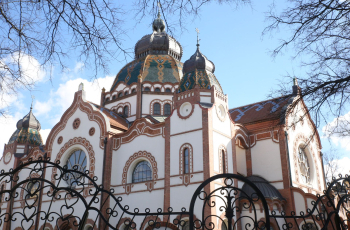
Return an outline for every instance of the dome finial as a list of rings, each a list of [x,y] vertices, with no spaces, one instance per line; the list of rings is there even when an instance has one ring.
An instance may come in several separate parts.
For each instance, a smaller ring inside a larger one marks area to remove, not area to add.
[[[156,18],[153,22],[153,31],[156,32],[163,32],[165,29],[165,23],[161,18],[160,10],[161,8],[160,2],[157,3],[158,7],[158,18]]]
[[[196,45],[199,49],[200,44],[199,43],[200,39],[199,38],[199,34],[200,32],[198,28],[196,28],[197,36],[197,45]]]
[[[32,110],[33,104],[33,100],[34,102],[35,96],[33,95],[31,96],[32,100],[30,110]]]

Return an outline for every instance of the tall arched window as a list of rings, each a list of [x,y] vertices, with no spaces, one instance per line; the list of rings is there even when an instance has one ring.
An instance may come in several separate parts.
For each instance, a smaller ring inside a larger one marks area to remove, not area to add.
[[[161,113],[161,107],[159,103],[154,103],[153,106],[153,114],[156,115],[160,115]]]
[[[128,117],[129,113],[128,114],[129,110],[129,107],[126,105],[125,107],[124,105],[123,114],[125,117]]]
[[[164,115],[170,115],[171,113],[171,105],[167,103],[164,105]]]
[[[222,173],[227,173],[226,168],[225,153],[225,152],[222,148],[221,152],[222,156]]]
[[[299,148],[298,161],[301,178],[303,183],[308,184],[310,183],[310,167],[307,155],[306,156],[305,150],[301,145]]]
[[[147,181],[152,180],[152,172],[150,163],[147,161],[142,161],[138,163],[135,168],[132,175],[132,181],[133,183]]]
[[[184,161],[183,159],[184,164],[184,168],[183,172],[186,174],[189,173],[189,152],[188,148],[185,148],[184,151],[184,155],[183,153]]]
[[[66,165],[68,170],[72,170],[77,171],[84,173],[86,169],[87,165],[87,160],[85,152],[81,150],[75,150],[70,156],[67,161]],[[76,187],[82,178],[82,174],[81,174],[77,172],[70,172],[66,174],[64,178],[67,182],[69,186],[74,187],[72,188]]]

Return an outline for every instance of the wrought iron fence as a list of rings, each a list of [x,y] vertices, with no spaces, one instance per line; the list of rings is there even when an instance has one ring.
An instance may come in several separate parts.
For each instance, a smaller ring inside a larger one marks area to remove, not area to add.
[[[162,228],[187,230],[200,229],[207,230],[216,229],[227,230],[256,229],[263,230],[271,227],[275,230],[287,230],[291,229],[306,230],[323,229],[346,230],[350,222],[350,201],[349,192],[350,180],[349,176],[336,178],[329,185],[323,195],[318,195],[317,200],[312,203],[312,208],[298,215],[293,212],[288,215],[282,211],[278,213],[269,209],[266,199],[262,193],[255,184],[243,176],[232,174],[222,174],[209,178],[200,185],[194,193],[188,208],[174,211],[171,207],[164,211],[160,208],[154,212],[147,208],[142,212],[137,208],[131,210],[128,205],[124,204],[121,196],[116,196],[113,189],[107,190],[97,183],[98,177],[92,177],[89,171],[81,172],[76,165],[71,169],[60,165],[60,162],[51,162],[49,158],[21,163],[18,167],[7,172],[1,170],[0,175],[0,229],[38,229],[42,230],[51,229],[77,229],[81,230],[102,229],[149,230]],[[253,192],[248,194],[242,187],[242,182],[250,187]],[[56,172],[49,177],[46,173]],[[274,226],[269,222],[275,222]]]

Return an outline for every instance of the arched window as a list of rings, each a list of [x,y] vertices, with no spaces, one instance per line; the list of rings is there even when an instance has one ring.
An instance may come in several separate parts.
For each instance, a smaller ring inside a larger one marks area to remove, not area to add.
[[[307,155],[306,156],[305,150],[304,148],[300,146],[299,148],[298,161],[301,178],[303,183],[308,184],[310,183],[310,167]]]
[[[166,88],[165,91],[166,92],[171,92],[171,89],[170,88]]]
[[[75,150],[70,156],[67,161],[66,165],[68,170],[74,170],[83,173],[85,172],[87,165],[87,160],[85,152],[81,150]],[[82,178],[80,173],[76,172],[70,172],[66,174],[64,178],[67,182],[69,186],[74,187],[72,188],[76,187]]]
[[[129,94],[128,90],[127,92],[126,90],[124,94],[125,96]]]
[[[111,99],[108,97],[104,100],[107,102]]]
[[[133,88],[131,92],[134,93],[136,92],[136,88]]]
[[[222,157],[222,173],[228,173],[226,171],[226,167],[225,154],[225,150],[222,149],[221,151]]]
[[[118,98],[122,97],[123,95],[122,91],[121,93],[118,94]]]
[[[155,92],[161,92],[160,88],[155,88]]]
[[[164,106],[164,115],[170,115],[171,113],[171,105],[168,103],[167,102]]]
[[[138,163],[135,168],[132,175],[132,181],[133,183],[147,181],[152,180],[152,172],[150,163],[147,161],[142,161]]]
[[[116,95],[113,95],[112,99],[114,99],[112,100],[116,99]]]
[[[125,107],[124,105],[123,114],[125,117],[128,117],[129,113],[128,114],[129,110],[129,107],[126,105]]]
[[[145,91],[150,91],[150,88],[149,87],[145,87],[144,90]]]
[[[184,155],[183,153],[184,161],[183,159],[184,165],[184,172],[185,174],[189,173],[189,152],[188,148],[185,148],[184,151]]]
[[[153,115],[160,115],[161,113],[161,107],[159,103],[154,103],[153,106]]]

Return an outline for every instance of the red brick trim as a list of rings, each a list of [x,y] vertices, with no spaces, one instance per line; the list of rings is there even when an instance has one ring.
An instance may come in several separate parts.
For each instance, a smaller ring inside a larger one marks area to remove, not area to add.
[[[234,139],[236,144],[241,148],[247,149],[248,147],[249,149],[249,141],[248,134],[244,129],[237,125],[235,125],[235,135]]]
[[[41,156],[42,159],[44,156],[44,152],[43,152],[38,148],[40,147],[35,147],[31,149],[28,155],[20,159],[21,162],[23,163],[27,163],[29,160],[30,159],[34,161],[34,160],[38,160]]]
[[[182,145],[179,150],[179,174],[185,174],[184,171],[183,166],[184,168],[184,160],[183,162],[184,156],[184,152],[185,148],[188,148],[189,152],[189,172],[190,174],[193,173],[193,148],[191,144],[187,143],[186,143]]]
[[[78,137],[74,137],[76,138],[71,139],[67,142],[63,146],[58,153],[54,162],[60,161],[62,157],[71,146],[76,145],[80,146],[84,146],[87,152],[86,154],[87,154],[89,162],[89,177],[93,178],[94,177],[95,165],[95,154],[93,148],[89,141],[84,138]],[[52,170],[51,181],[54,185],[55,183],[55,178],[54,178],[57,173],[57,168],[53,166]],[[61,165],[66,163],[63,162],[59,162],[61,163]]]
[[[166,104],[170,104],[172,109],[173,109],[173,105],[172,101],[167,99],[165,100],[163,100],[155,99],[151,101],[149,110],[150,112],[148,113],[153,114],[153,106],[155,103],[159,103],[161,108],[160,115],[164,115],[164,105]]]
[[[220,173],[224,173],[224,172],[222,164],[223,160],[222,162],[222,151],[224,151],[225,163],[225,171],[226,171],[225,173],[228,173],[228,165],[227,150],[224,145],[220,145],[218,150],[219,160],[219,171]]]
[[[115,112],[120,113],[119,108],[123,109],[122,110],[121,113],[124,114],[124,107],[127,106],[128,106],[128,116],[132,116],[136,114],[131,114],[131,104],[128,102],[122,102],[124,103],[120,103],[115,106],[113,106],[110,110],[114,111]]]
[[[91,104],[87,102],[82,99],[82,91],[77,91],[75,94],[74,100],[72,104],[65,112],[58,123],[57,123],[51,131],[48,137],[46,143],[46,147],[45,145],[48,155],[48,157],[51,157],[51,155],[53,144],[57,137],[60,132],[64,129],[65,129],[68,119],[75,113],[77,109],[79,109],[87,114],[90,121],[95,121],[99,126],[101,132],[100,135],[100,139],[104,140],[104,137],[107,137],[107,129],[110,127],[107,127],[107,122],[104,117],[100,112],[95,110],[95,109]],[[100,145],[100,148],[103,149],[103,145]]]
[[[294,169],[296,177],[296,181],[301,184],[300,181],[300,173],[298,163],[298,158],[297,160],[298,154],[298,149],[300,145],[304,145],[307,143],[308,143],[306,147],[308,150],[309,154],[311,154],[313,159],[312,158],[312,162],[314,166],[314,170],[316,170],[316,178],[312,178],[315,179],[317,179],[318,189],[319,192],[321,190],[321,186],[320,179],[319,170],[317,162],[317,160],[315,152],[312,146],[312,143],[313,139],[311,140],[308,139],[304,134],[300,133],[298,134],[297,134],[294,140],[293,151]],[[308,188],[311,186],[305,185],[304,186]]]
[[[149,123],[145,118],[140,118],[142,119],[137,119],[129,129],[127,132],[118,134],[114,136],[113,141],[113,150],[118,150],[122,144],[129,143],[135,139],[137,137],[141,135],[145,135],[151,137],[160,136],[158,135],[163,135],[163,128],[165,124],[164,123],[154,124]]]
[[[158,229],[160,227],[166,227],[168,229],[175,230],[179,230],[174,224],[166,222],[160,222],[159,224],[159,222],[154,226],[149,226],[144,230],[149,230]]]
[[[8,152],[6,152],[3,156],[4,164],[6,165],[11,162],[12,158],[12,156],[13,154],[9,152]],[[7,162],[6,159],[6,155],[9,153],[10,153],[10,158]]]
[[[147,160],[150,164],[152,168],[152,181],[154,181],[158,179],[158,172],[157,163],[154,157],[151,153],[144,151],[139,151],[130,156],[125,165],[123,169],[122,180],[122,185],[124,185],[125,189],[126,189],[125,185],[128,184],[128,180],[127,176],[128,176],[129,169],[132,163],[136,160],[141,158]]]
[[[187,101],[187,102],[182,103],[176,111],[177,111],[177,113],[178,117],[182,119],[186,119],[190,117],[190,115],[191,117],[194,111],[195,107],[196,106],[192,103]],[[190,113],[186,116],[182,116],[180,111],[183,104],[184,105],[185,103],[189,103],[191,105],[191,109]]]

